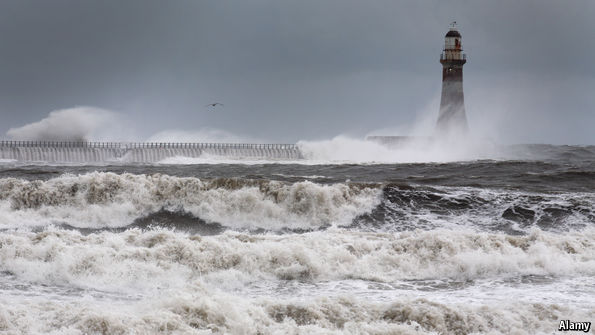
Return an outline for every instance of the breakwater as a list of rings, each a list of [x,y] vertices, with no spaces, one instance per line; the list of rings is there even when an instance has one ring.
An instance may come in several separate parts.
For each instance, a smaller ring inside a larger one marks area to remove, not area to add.
[[[200,157],[206,155],[234,158],[288,160],[301,159],[302,155],[298,147],[294,144],[255,144],[233,143],[168,143],[146,142],[79,142],[57,141],[0,141],[0,159],[4,159],[29,162],[133,162],[144,163],[157,162],[170,157]]]

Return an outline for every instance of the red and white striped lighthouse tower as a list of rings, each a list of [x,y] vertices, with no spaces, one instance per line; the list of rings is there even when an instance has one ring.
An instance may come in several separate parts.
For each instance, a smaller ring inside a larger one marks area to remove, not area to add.
[[[466,56],[463,52],[462,48],[461,35],[456,26],[456,22],[452,22],[449,30],[445,36],[445,43],[443,51],[440,56],[440,62],[443,66],[442,89],[440,108],[436,129],[437,135],[442,136],[447,135],[451,136],[465,134],[468,132],[468,126],[464,104],[463,81],[463,66],[466,62]]]

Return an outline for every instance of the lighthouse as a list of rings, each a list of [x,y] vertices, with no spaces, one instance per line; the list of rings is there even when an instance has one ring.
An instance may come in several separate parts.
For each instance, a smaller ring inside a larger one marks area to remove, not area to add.
[[[445,42],[443,51],[440,56],[440,62],[442,65],[442,87],[441,100],[439,114],[436,126],[436,135],[441,136],[465,135],[468,131],[468,127],[464,105],[463,80],[463,66],[466,62],[466,56],[463,52],[461,35],[456,26],[456,22],[452,22],[449,30],[445,36]]]

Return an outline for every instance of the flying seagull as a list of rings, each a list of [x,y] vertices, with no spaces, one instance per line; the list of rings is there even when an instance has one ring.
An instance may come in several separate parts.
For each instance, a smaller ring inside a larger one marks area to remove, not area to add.
[[[206,107],[216,107],[218,105],[224,106],[223,105],[222,103],[215,102],[217,103],[212,103],[205,106]]]

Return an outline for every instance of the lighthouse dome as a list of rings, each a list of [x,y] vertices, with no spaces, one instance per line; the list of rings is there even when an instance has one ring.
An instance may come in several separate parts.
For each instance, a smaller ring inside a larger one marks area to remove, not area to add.
[[[461,37],[460,33],[456,30],[449,30],[445,36],[446,37],[459,37],[459,38]]]

